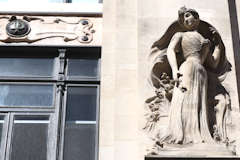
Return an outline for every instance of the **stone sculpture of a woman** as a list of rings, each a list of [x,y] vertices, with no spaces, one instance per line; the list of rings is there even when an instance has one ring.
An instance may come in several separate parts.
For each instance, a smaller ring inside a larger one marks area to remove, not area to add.
[[[210,55],[210,41],[204,38],[201,34],[197,32],[197,28],[199,24],[199,17],[197,13],[193,10],[184,10],[180,15],[182,19],[183,25],[187,31],[175,33],[171,40],[167,50],[167,57],[172,70],[173,79],[179,83],[174,88],[170,111],[169,116],[170,120],[169,121],[168,132],[166,136],[163,140],[166,141],[166,140],[170,143],[195,143],[205,141],[209,142],[213,139],[210,134],[208,126],[207,111],[207,73],[203,65],[205,62],[209,63],[208,65],[214,68],[219,64],[222,45],[220,44],[216,46],[212,55]],[[184,61],[178,68],[178,66],[176,58],[176,54],[182,54]]]
[[[221,122],[216,122],[216,117],[212,118],[210,123],[209,118],[216,116],[214,110],[211,114],[211,110],[215,107],[211,102],[212,98],[213,97],[219,94],[223,95],[223,101],[230,97],[224,88],[220,83],[221,79],[229,69],[229,64],[225,56],[225,47],[219,34],[216,29],[206,22],[199,19],[199,15],[195,10],[182,7],[179,11],[179,19],[170,26],[165,34],[157,41],[153,44],[152,48],[158,50],[163,50],[159,55],[157,55],[151,69],[150,82],[157,90],[165,85],[160,83],[162,75],[166,73],[170,77],[172,77],[174,84],[171,96],[164,95],[170,100],[170,106],[168,114],[169,118],[166,133],[158,139],[160,143],[186,144],[193,143],[214,143],[214,136],[213,125],[218,125],[215,123],[223,123]],[[221,91],[213,91],[209,92],[209,87],[207,86],[211,83],[212,75],[209,79],[209,73],[214,73],[216,81],[214,84]],[[220,137],[222,141],[227,138],[222,132]],[[151,98],[146,101],[148,103],[155,98]],[[222,125],[219,130],[223,132]],[[223,112],[225,112],[227,108],[223,108]],[[224,117],[224,113],[222,113],[221,117]],[[213,122],[214,120],[214,124],[209,124]]]

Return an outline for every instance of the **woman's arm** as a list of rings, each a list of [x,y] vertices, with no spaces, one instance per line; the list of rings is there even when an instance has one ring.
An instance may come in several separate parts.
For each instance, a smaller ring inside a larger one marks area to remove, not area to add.
[[[167,52],[167,57],[172,70],[173,79],[176,80],[178,79],[178,74],[177,76],[178,71],[178,67],[177,63],[176,54],[179,49],[179,45],[182,38],[182,33],[176,33],[172,38],[168,47]]]
[[[216,45],[213,53],[211,57],[211,63],[212,65],[211,64],[212,68],[216,69],[220,61],[222,50],[223,47],[219,44],[220,45]]]
[[[221,56],[223,56],[225,48],[221,38],[219,34],[214,27],[213,29],[212,27],[213,37],[214,35],[213,40],[214,49],[213,53],[208,55],[207,60],[207,65],[213,69],[216,69],[218,66],[220,62],[221,58]]]

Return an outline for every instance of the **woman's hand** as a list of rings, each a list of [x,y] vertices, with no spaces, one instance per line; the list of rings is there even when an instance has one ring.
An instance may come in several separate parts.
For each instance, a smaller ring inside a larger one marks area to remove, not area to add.
[[[175,81],[177,88],[179,86],[180,80],[179,78],[183,75],[178,71],[173,71],[173,80]]]
[[[178,75],[181,75],[179,71],[177,70],[172,72],[173,78],[174,81],[178,81],[180,76]]]
[[[216,69],[217,68],[219,63],[220,63],[221,55],[223,52],[224,54],[224,45],[223,43],[220,35],[214,27],[210,27],[210,31],[211,31],[213,36],[212,41],[214,49],[213,53],[209,56],[208,61],[209,62],[207,62],[209,66],[210,66],[214,69]]]

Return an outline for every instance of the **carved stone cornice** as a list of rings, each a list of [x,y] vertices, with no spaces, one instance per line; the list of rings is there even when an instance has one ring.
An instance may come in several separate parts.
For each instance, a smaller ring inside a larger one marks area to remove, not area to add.
[[[100,35],[101,31],[101,18],[76,17],[53,17],[47,16],[43,17],[31,16],[0,16],[0,42],[5,43],[28,43],[62,45],[101,45]]]

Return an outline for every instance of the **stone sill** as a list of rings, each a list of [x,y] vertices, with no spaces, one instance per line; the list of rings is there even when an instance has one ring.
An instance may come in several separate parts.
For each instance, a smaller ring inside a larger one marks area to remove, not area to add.
[[[56,15],[75,16],[85,16],[102,17],[102,4],[97,4],[77,3],[50,3],[30,3],[26,4],[18,3],[11,4],[13,3],[6,3],[2,2],[1,4],[0,2],[1,7],[0,8],[0,14],[5,15]]]

